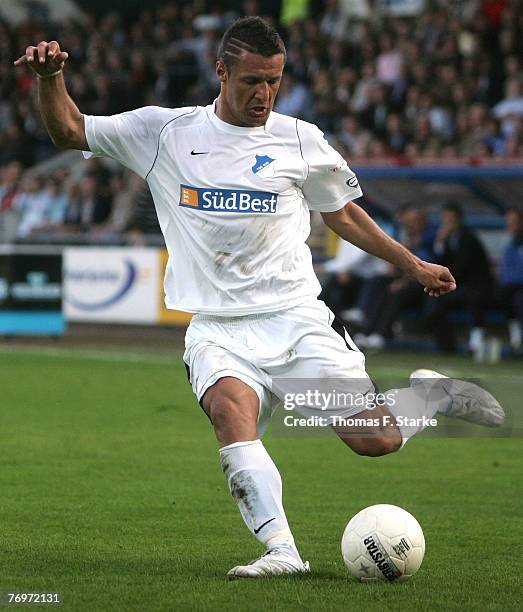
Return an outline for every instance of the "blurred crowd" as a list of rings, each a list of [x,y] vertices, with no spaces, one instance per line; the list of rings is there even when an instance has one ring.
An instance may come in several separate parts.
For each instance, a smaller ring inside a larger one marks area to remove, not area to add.
[[[84,18],[55,24],[32,18],[14,27],[0,21],[0,212],[11,209],[16,192],[18,212],[24,217],[16,235],[22,237],[46,227],[69,229],[103,225],[106,231],[121,231],[130,212],[112,211],[117,201],[132,201],[130,190],[135,184],[128,175],[117,174],[112,182],[98,173],[98,188],[85,165],[86,178],[75,182],[63,172],[41,179],[20,180],[22,169],[50,158],[56,152],[44,128],[37,109],[35,79],[26,68],[13,68],[12,62],[31,42],[56,39],[70,55],[65,72],[69,91],[83,113],[108,115],[150,104],[173,106],[209,103],[219,93],[214,68],[217,44],[225,27],[238,16],[260,14],[276,23],[284,36],[288,51],[287,65],[275,110],[317,123],[337,149],[353,164],[383,158],[401,163],[434,160],[445,163],[498,161],[505,163],[523,155],[523,0],[426,0],[422,13],[408,17],[389,17],[378,8],[385,3],[380,0],[318,0],[304,3],[291,0],[201,0],[194,2],[167,2],[144,9],[134,16],[113,12],[100,17],[85,12]],[[95,207],[79,208],[92,191],[102,191]]]
[[[503,313],[508,325],[510,347],[515,354],[523,354],[522,330],[523,326],[523,211],[511,209],[505,214],[505,224],[508,236],[499,261],[493,265],[481,241],[464,223],[464,215],[460,205],[449,201],[443,208],[436,224],[431,223],[422,209],[412,205],[406,205],[398,209],[396,223],[396,238],[423,260],[447,266],[452,272],[457,282],[457,289],[446,296],[435,299],[427,296],[419,283],[383,261],[376,258],[348,243],[340,240],[336,257],[323,265],[323,292],[321,297],[333,311],[352,327],[357,344],[363,348],[381,350],[398,335],[403,336],[405,320],[413,320],[422,324],[422,331],[432,334],[439,351],[456,352],[458,345],[456,331],[464,328],[469,330],[468,345],[469,352],[480,353],[484,348],[489,313]]]
[[[37,113],[34,77],[23,67],[13,69],[12,62],[28,45],[43,39],[56,39],[70,55],[65,73],[70,93],[84,113],[108,115],[150,104],[173,106],[209,103],[219,91],[214,71],[217,44],[225,27],[239,15],[263,14],[278,25],[288,48],[288,60],[276,110],[317,123],[348,159],[387,157],[456,159],[512,158],[523,155],[523,0],[426,0],[422,13],[408,17],[389,17],[378,9],[382,0],[320,0],[298,3],[291,0],[200,1],[192,2],[173,1],[148,9],[131,18],[122,13],[109,13],[99,18],[87,14],[85,20],[48,24],[30,20],[14,28],[0,21],[0,166],[16,159],[26,165],[45,159],[54,151]]]
[[[117,245],[121,244],[140,245],[145,243],[146,237],[160,232],[151,196],[145,181],[132,172],[120,169],[112,170],[96,159],[85,163],[85,168],[80,177],[65,170],[57,170],[42,176],[27,171],[24,175],[21,163],[15,160],[0,167],[0,231],[0,241],[5,240],[48,242],[82,242]],[[4,225],[10,225],[13,230],[10,236]]]
[[[498,160],[505,162],[523,155],[523,0],[428,0],[419,16],[391,17],[379,10],[381,0],[330,0],[303,2],[289,0],[201,1],[193,2],[167,2],[144,9],[134,16],[113,12],[100,17],[87,13],[84,18],[55,24],[32,18],[14,27],[0,21],[0,211],[9,210],[14,203],[24,219],[17,232],[19,238],[47,227],[70,229],[103,226],[105,232],[121,231],[130,212],[121,213],[122,201],[130,202],[134,183],[127,175],[115,174],[114,180],[94,179],[87,165],[85,177],[75,182],[63,172],[41,179],[20,180],[22,169],[50,158],[56,152],[39,117],[34,76],[25,68],[13,68],[12,62],[29,44],[44,39],[56,39],[69,54],[65,75],[71,95],[83,113],[108,115],[150,104],[173,106],[209,103],[219,92],[214,70],[217,44],[225,27],[238,16],[260,14],[276,23],[284,36],[288,51],[286,70],[275,110],[317,123],[331,142],[352,164],[383,158],[400,162],[435,159],[441,162]],[[98,191],[102,192],[94,206],[80,207]]]

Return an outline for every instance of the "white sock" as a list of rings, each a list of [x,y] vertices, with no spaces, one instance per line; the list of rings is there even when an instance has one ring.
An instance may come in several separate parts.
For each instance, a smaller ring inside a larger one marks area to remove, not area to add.
[[[429,379],[424,383],[420,383],[410,388],[392,389],[385,395],[393,394],[393,401],[389,401],[388,406],[389,411],[397,420],[397,425],[402,437],[401,449],[409,439],[424,429],[427,425],[427,420],[432,419],[437,412],[445,412],[452,402],[452,398],[445,390],[442,383],[447,379]],[[415,424],[411,421],[402,424],[400,419],[417,419]]]
[[[260,440],[233,443],[220,449],[221,464],[229,485],[229,489],[237,504],[246,525],[253,535],[269,549],[280,547],[287,547],[297,558],[301,560],[288,524],[282,501],[282,483],[280,475],[274,463]]]

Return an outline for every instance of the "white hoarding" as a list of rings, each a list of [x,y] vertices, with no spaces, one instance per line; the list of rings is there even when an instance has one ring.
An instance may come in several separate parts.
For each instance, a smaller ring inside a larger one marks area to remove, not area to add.
[[[160,259],[159,250],[154,248],[126,248],[73,247],[64,249],[64,308],[66,319],[70,321],[87,322],[149,324],[158,322],[160,288]]]

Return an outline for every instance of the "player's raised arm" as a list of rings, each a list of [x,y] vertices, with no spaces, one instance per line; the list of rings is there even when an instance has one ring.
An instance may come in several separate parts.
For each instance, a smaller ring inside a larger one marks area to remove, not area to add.
[[[426,262],[420,259],[399,243],[386,234],[369,216],[361,207],[351,201],[346,207],[334,212],[322,213],[322,217],[327,225],[342,238],[352,243],[371,254],[381,258],[393,264],[420,282],[424,287],[426,293],[433,297],[438,297],[453,291],[456,287],[455,279],[446,267]]]
[[[14,62],[14,66],[27,65],[38,76],[38,96],[40,112],[47,130],[54,144],[58,147],[65,149],[76,149],[88,151],[89,149],[85,134],[83,115],[68,94],[63,76],[63,69],[69,53],[61,50],[58,42],[54,41],[49,42],[43,41],[36,46],[28,46],[24,54]]]

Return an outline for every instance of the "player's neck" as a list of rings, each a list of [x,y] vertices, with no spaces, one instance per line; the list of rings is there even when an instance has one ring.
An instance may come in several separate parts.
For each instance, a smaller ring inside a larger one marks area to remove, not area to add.
[[[249,125],[237,119],[227,105],[223,98],[221,93],[216,100],[214,107],[214,111],[217,117],[222,121],[230,125],[243,128],[255,128],[260,126]]]
[[[236,120],[224,101],[221,93],[216,100],[215,105],[215,113],[220,120],[231,125],[235,125],[239,127],[249,127],[242,124]]]

